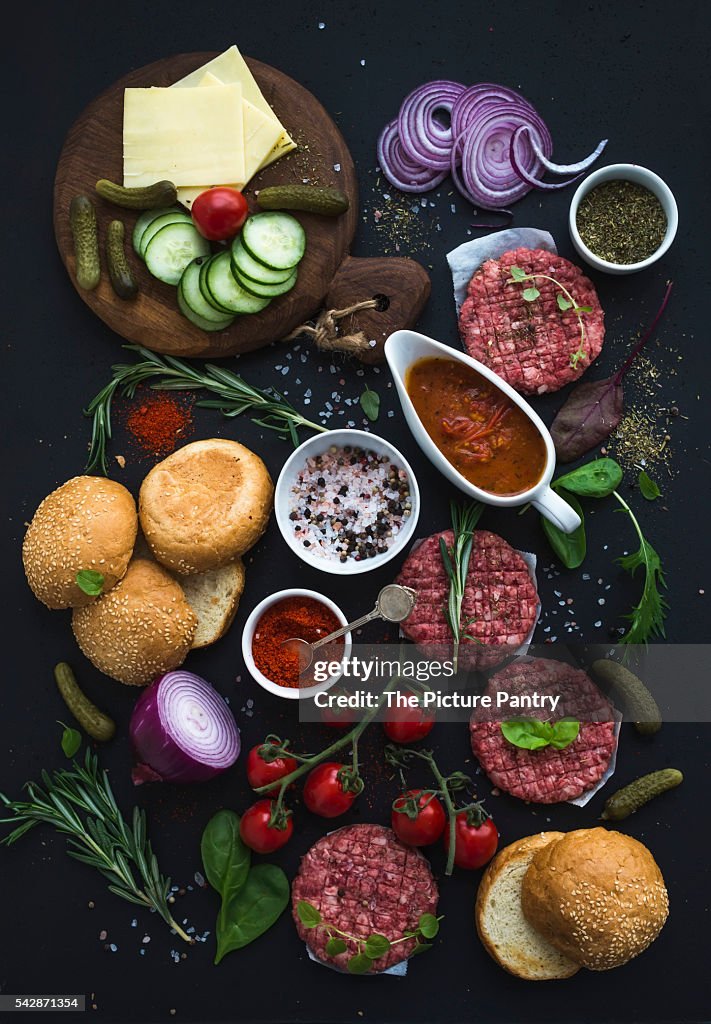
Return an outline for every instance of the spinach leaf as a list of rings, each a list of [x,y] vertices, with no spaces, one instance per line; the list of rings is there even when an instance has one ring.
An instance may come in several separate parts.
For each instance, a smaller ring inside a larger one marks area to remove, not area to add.
[[[610,458],[601,458],[585,464],[568,473],[553,482],[556,489],[560,487],[569,492],[581,496],[600,498],[609,496],[621,483],[623,475],[622,469],[616,461]]]
[[[231,900],[245,884],[250,869],[251,853],[242,841],[239,832],[240,817],[233,811],[223,809],[216,813],[206,826],[201,839],[201,853],[206,876],[210,884],[222,897],[223,906]]]
[[[566,534],[548,520],[542,517],[541,521],[544,532],[554,552],[565,567],[571,569],[579,567],[585,558],[586,550],[586,539],[583,509],[575,496],[560,488],[561,497],[578,513],[582,523],[572,534]]]
[[[661,491],[658,485],[650,477],[645,471],[640,471],[638,478],[638,484],[641,492],[644,498],[649,501],[653,501],[657,498],[661,496]]]
[[[281,868],[271,864],[260,864],[250,870],[244,885],[231,899],[218,918],[216,964],[229,952],[246,946],[268,930],[276,921],[289,903],[290,889],[288,880]]]

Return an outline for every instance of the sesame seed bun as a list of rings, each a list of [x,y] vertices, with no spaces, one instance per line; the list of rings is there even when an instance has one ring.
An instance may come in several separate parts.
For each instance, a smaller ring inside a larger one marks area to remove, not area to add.
[[[237,442],[221,439],[211,439],[192,443],[181,448],[153,468],[142,483],[139,499],[139,516],[142,529],[154,557],[173,572],[185,575],[216,569],[233,561],[254,545],[266,529],[272,506],[273,484],[264,463],[256,454]]]
[[[28,582],[35,596],[49,608],[56,609],[85,606],[95,601],[96,597],[84,593],[76,583],[76,574],[82,570],[95,570],[104,576],[103,593],[109,591],[125,574],[135,543],[138,523],[135,502],[129,491],[120,484],[108,479],[92,476],[79,476],[71,479],[54,491],[41,502],[27,530],[23,545],[23,563]]]
[[[523,880],[521,898],[524,917],[542,936],[567,957],[591,970],[601,971],[622,965],[645,950],[657,937],[668,916],[668,895],[661,872],[649,850],[632,837],[599,827],[570,832],[536,852]]]
[[[81,649],[94,666],[110,677],[128,685],[146,685],[160,675],[181,665],[191,647],[197,626],[197,618],[190,607],[180,586],[161,566],[144,559],[136,559],[131,562],[123,579],[109,592],[87,607],[75,610],[72,619],[74,633]]]

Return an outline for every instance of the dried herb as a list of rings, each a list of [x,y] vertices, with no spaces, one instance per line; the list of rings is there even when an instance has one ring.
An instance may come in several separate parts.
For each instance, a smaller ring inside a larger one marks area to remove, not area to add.
[[[626,180],[616,180],[604,183],[592,189],[580,202],[576,218],[576,225],[582,242],[599,258],[611,263],[627,265],[645,260],[655,252],[663,242],[667,229],[667,218],[661,203],[656,195],[649,189],[637,183]]]
[[[622,381],[635,359],[652,336],[666,308],[674,283],[669,282],[661,305],[653,320],[618,371],[610,377],[599,381],[586,382],[575,387],[556,416],[550,429],[559,461],[564,463],[576,460],[605,440],[620,423],[623,412],[623,396]]]

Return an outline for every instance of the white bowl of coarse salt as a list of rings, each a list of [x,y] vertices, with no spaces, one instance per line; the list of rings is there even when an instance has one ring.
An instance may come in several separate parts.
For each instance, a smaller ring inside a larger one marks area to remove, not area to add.
[[[299,446],[284,464],[276,484],[275,509],[277,523],[284,539],[293,552],[307,564],[328,573],[343,575],[359,574],[378,568],[396,556],[411,540],[418,520],[420,503],[419,490],[412,468],[399,451],[386,440],[369,432],[352,429],[341,429],[314,436]]]

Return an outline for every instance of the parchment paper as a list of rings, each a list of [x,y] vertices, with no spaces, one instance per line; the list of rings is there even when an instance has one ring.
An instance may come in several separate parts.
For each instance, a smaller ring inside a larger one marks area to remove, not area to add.
[[[534,228],[513,228],[496,232],[465,242],[447,254],[447,260],[452,274],[455,302],[457,313],[465,299],[468,283],[475,272],[486,260],[498,258],[506,252],[522,247],[532,249],[540,248],[557,254],[555,242],[549,232]]]

